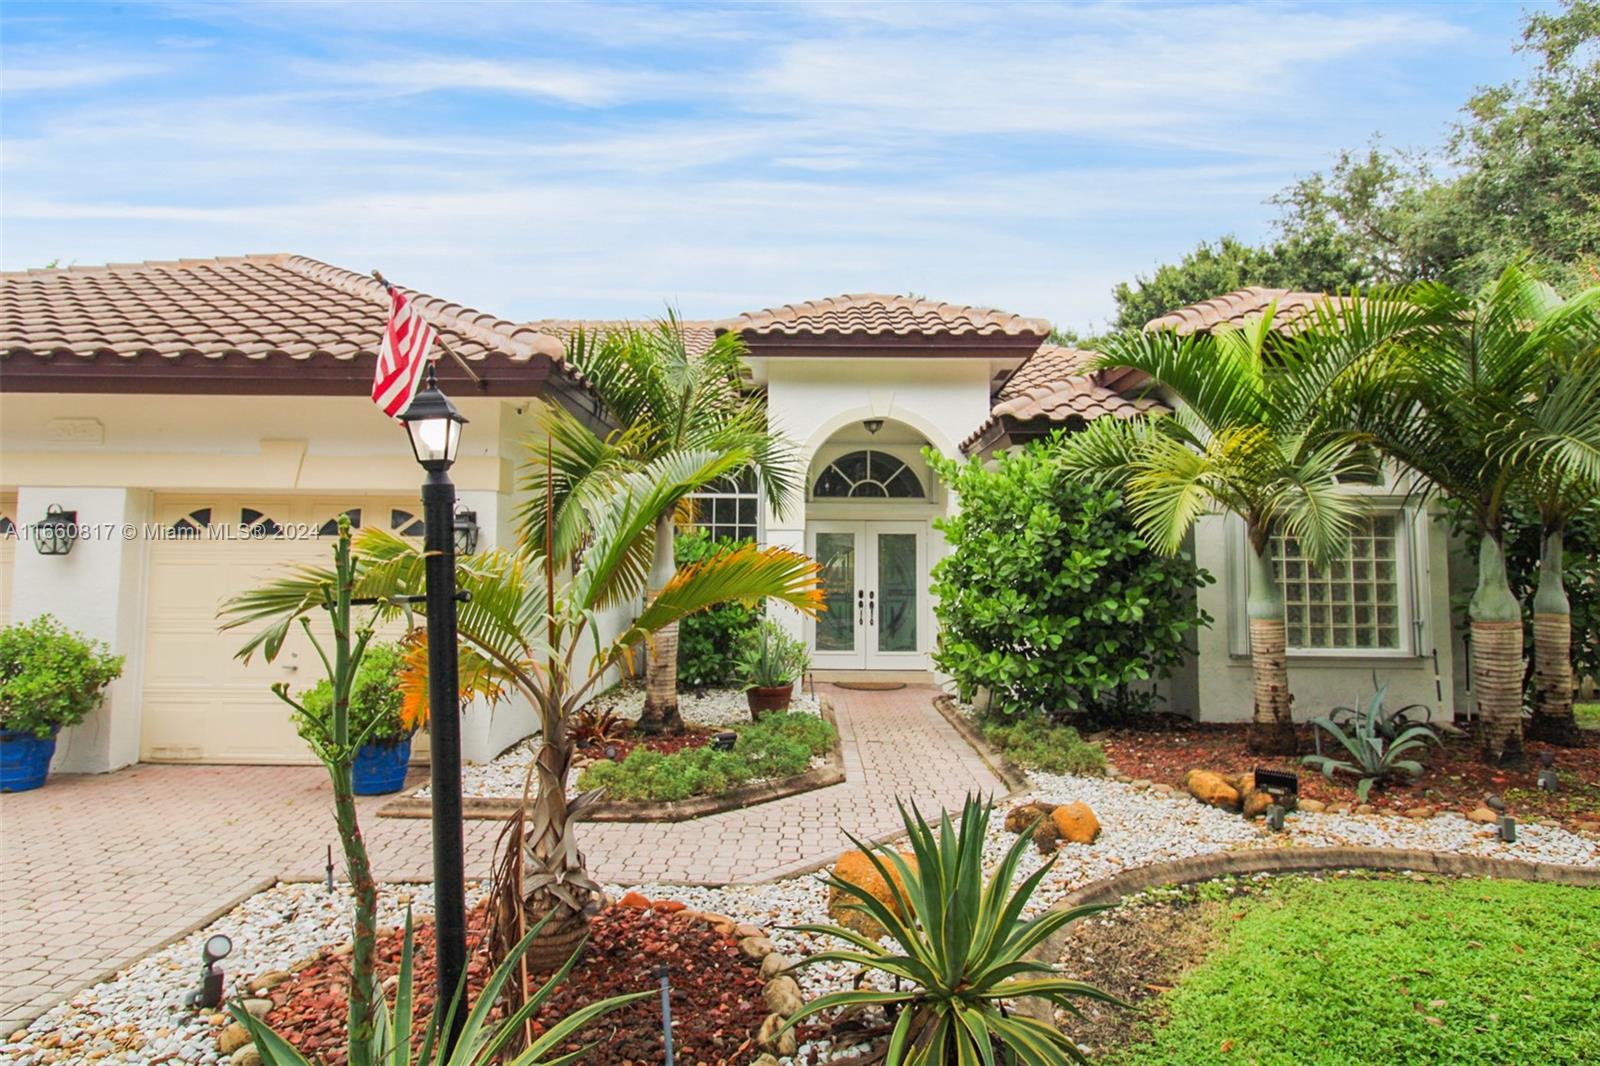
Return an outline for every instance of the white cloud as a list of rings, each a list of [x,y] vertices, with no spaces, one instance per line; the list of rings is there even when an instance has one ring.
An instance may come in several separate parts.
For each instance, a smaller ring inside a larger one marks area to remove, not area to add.
[[[0,65],[0,85],[6,93],[58,92],[91,88],[160,72],[162,68],[152,65],[125,63],[121,64],[88,62],[82,57],[70,59],[63,56],[58,63],[19,66],[10,60]]]

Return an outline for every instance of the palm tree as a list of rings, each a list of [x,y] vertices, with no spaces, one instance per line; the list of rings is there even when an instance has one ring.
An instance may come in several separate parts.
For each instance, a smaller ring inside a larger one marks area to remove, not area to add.
[[[1408,336],[1387,372],[1366,379],[1349,394],[1349,416],[1387,454],[1427,479],[1429,491],[1440,491],[1464,505],[1479,543],[1478,581],[1469,606],[1472,672],[1484,758],[1501,766],[1523,763],[1523,620],[1506,574],[1503,522],[1507,502],[1520,488],[1553,501],[1584,492],[1597,470],[1593,394],[1581,375],[1568,378],[1554,360],[1590,325],[1600,289],[1567,302],[1519,265],[1512,265],[1475,296],[1438,284],[1419,285],[1410,294],[1428,321]],[[1559,535],[1549,543],[1541,600],[1547,615],[1565,613],[1565,596],[1557,596]],[[1548,517],[1559,518],[1559,504]]]
[[[1176,401],[1172,415],[1126,421],[1102,417],[1067,441],[1063,460],[1071,471],[1119,486],[1140,534],[1159,552],[1177,554],[1199,516],[1212,508],[1235,514],[1244,522],[1250,553],[1248,610],[1254,698],[1251,750],[1266,754],[1293,754],[1296,747],[1287,674],[1285,615],[1272,548],[1275,536],[1293,537],[1313,563],[1326,564],[1341,552],[1363,504],[1340,483],[1371,472],[1371,456],[1360,438],[1327,418],[1326,396],[1344,379],[1368,376],[1387,342],[1415,322],[1416,312],[1400,299],[1380,294],[1363,301],[1326,301],[1291,330],[1275,328],[1275,306],[1243,326],[1181,336],[1170,331],[1121,333],[1103,341],[1094,369],[1125,367],[1140,371]]]
[[[1541,388],[1504,435],[1511,443],[1513,460],[1524,470],[1521,489],[1540,521],[1541,545],[1539,580],[1533,597],[1534,695],[1533,713],[1527,727],[1527,737],[1563,746],[1579,745],[1582,739],[1573,714],[1574,684],[1571,653],[1571,609],[1563,582],[1564,535],[1569,523],[1586,510],[1600,509],[1600,327],[1600,319],[1592,313],[1583,318],[1548,362]],[[1597,289],[1576,298],[1579,303],[1595,304]]]
[[[733,460],[699,482],[684,482],[677,497],[658,515],[646,592],[653,598],[669,585],[677,569],[674,555],[675,507],[689,494],[726,477],[754,472],[769,505],[781,509],[798,485],[799,472],[794,450],[786,439],[769,431],[764,398],[743,393],[744,346],[735,333],[718,336],[703,355],[690,355],[681,321],[673,314],[647,328],[622,327],[591,334],[579,330],[568,343],[567,360],[584,378],[619,431],[602,441],[574,423],[556,438],[556,447],[531,471],[529,503],[520,515],[523,541],[536,545],[549,544],[552,557],[564,563],[582,550],[587,530],[587,509],[596,498],[603,498],[621,477],[678,454],[706,451]],[[646,702],[638,727],[643,733],[682,731],[677,699],[678,627],[675,620],[653,634],[646,674]],[[547,534],[543,487],[547,480],[554,486],[553,527]]]
[[[748,461],[742,454],[683,448],[611,478],[607,492],[585,496],[580,505],[589,522],[583,548],[571,558],[571,577],[558,581],[564,568],[542,543],[524,541],[513,548],[482,552],[458,561],[458,583],[468,598],[458,607],[458,630],[474,653],[475,675],[500,682],[527,698],[538,714],[541,732],[525,785],[523,805],[510,821],[499,883],[515,887],[515,905],[498,908],[499,943],[515,945],[534,924],[549,918],[526,961],[537,970],[556,966],[573,951],[599,898],[598,886],[589,877],[573,831],[575,819],[596,795],[567,798],[566,785],[574,752],[568,722],[611,669],[628,664],[634,648],[693,612],[719,602],[776,599],[811,615],[822,604],[814,564],[804,556],[778,548],[733,547],[674,575],[618,633],[602,632],[597,612],[637,601],[645,587],[660,521],[689,490]],[[417,545],[384,530],[368,529],[357,540],[356,598],[375,599],[390,612],[402,611],[402,598],[424,591],[424,553]],[[250,645],[273,652],[292,621],[321,603],[334,575],[320,568],[302,568],[225,607],[236,620],[269,623]],[[551,433],[540,468],[549,471],[555,438],[581,442],[587,433],[570,415],[550,405],[542,413]],[[555,480],[550,476],[543,487],[547,518],[540,527],[552,536],[555,529]]]

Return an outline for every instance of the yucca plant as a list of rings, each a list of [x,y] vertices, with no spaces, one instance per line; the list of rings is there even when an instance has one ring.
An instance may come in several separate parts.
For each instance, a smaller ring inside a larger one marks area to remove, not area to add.
[[[1026,996],[1078,1015],[1075,998],[1090,998],[1126,1007],[1112,995],[1085,983],[1063,978],[1051,963],[1028,957],[1059,929],[1103,906],[1055,910],[1025,921],[1021,913],[1055,861],[1053,857],[1020,883],[1013,883],[1031,835],[1022,833],[986,882],[983,873],[983,850],[993,806],[968,796],[957,829],[944,811],[936,832],[916,809],[900,809],[915,860],[913,865],[888,845],[873,849],[850,838],[867,855],[892,894],[892,907],[853,883],[829,876],[826,882],[854,899],[850,904],[878,922],[895,945],[890,947],[854,931],[831,925],[804,925],[798,931],[839,938],[853,947],[812,954],[801,965],[844,963],[894,978],[894,990],[862,988],[827,994],[805,1006],[787,1024],[838,1008],[881,1007],[892,1021],[883,1060],[892,1066],[956,1066],[1024,1063],[1030,1066],[1087,1061],[1072,1038],[1043,1021],[1009,1011],[1007,1003]]]
[[[559,1066],[579,1060],[593,1050],[593,1043],[574,1051],[557,1053],[566,1042],[596,1019],[653,993],[649,990],[611,997],[576,1010],[532,1039],[528,1022],[565,979],[581,953],[581,945],[559,970],[502,1022],[491,1022],[490,1015],[503,990],[517,972],[519,960],[540,932],[543,922],[530,929],[509,958],[494,970],[471,1008],[454,1047],[447,1051],[439,1037],[462,1005],[466,975],[448,1007],[436,1003],[418,1043],[416,1034],[413,981],[414,952],[412,919],[408,909],[393,1011],[380,991],[377,1006],[377,1025],[366,1038],[351,1031],[350,1057],[383,1066],[485,1066],[491,1062],[509,1066]],[[230,1014],[247,1030],[265,1066],[309,1066],[313,1065],[281,1035],[236,1003],[229,1006]],[[526,1044],[512,1056],[519,1034]],[[365,1046],[358,1048],[353,1041],[365,1039]]]
[[[1303,764],[1320,769],[1331,781],[1338,770],[1359,776],[1357,795],[1364,803],[1373,786],[1386,782],[1402,772],[1413,777],[1421,774],[1423,766],[1414,759],[1403,757],[1431,742],[1438,743],[1438,736],[1429,724],[1413,722],[1405,716],[1414,709],[1409,707],[1393,712],[1384,711],[1387,689],[1386,685],[1379,688],[1362,713],[1339,714],[1352,709],[1339,707],[1334,713],[1312,719],[1318,752],[1303,758]],[[1323,731],[1335,738],[1351,758],[1342,759],[1322,754],[1320,735]]]

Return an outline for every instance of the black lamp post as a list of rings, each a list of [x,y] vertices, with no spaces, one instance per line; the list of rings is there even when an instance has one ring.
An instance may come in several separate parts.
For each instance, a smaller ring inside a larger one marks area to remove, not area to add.
[[[455,562],[455,490],[447,471],[456,459],[462,427],[467,421],[438,387],[431,364],[425,384],[399,419],[405,424],[417,462],[428,472],[422,486],[425,560],[431,754],[431,785],[436,937],[437,1005],[447,1010],[465,971],[466,933],[458,681]],[[455,1044],[465,1020],[465,1003],[457,1009],[448,1031],[440,1035],[446,1054]]]

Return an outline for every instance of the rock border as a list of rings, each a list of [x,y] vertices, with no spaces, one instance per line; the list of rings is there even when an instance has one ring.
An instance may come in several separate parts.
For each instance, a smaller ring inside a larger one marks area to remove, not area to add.
[[[842,750],[842,739],[833,707],[827,699],[819,698],[819,715],[835,729],[833,748],[824,757],[825,765],[789,777],[747,785],[717,796],[696,797],[680,801],[619,801],[598,803],[583,811],[577,822],[600,822],[672,823],[739,810],[842,783],[846,780]],[[464,819],[503,820],[519,808],[520,800],[504,797],[463,797],[463,815]],[[431,800],[401,797],[379,809],[379,817],[427,819],[431,817]]]
[[[941,693],[933,698],[933,705],[947,722],[979,756],[1010,791],[1003,799],[1011,799],[1032,788],[1032,784],[1026,773],[1005,755],[991,747],[971,720],[957,709],[955,697],[947,693]]]

